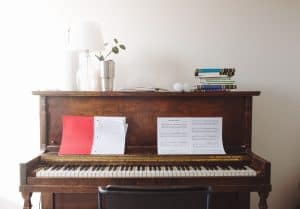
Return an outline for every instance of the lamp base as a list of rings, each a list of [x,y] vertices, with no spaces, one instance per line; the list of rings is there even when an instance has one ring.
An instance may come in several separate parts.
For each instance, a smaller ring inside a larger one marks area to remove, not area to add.
[[[85,52],[80,54],[79,57],[79,66],[78,70],[76,74],[76,82],[77,90],[82,91],[100,91],[100,72],[91,64],[90,59],[91,59],[88,51]]]

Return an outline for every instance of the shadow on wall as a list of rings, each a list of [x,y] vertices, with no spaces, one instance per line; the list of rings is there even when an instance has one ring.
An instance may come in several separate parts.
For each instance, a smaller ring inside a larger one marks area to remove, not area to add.
[[[300,93],[291,89],[280,88],[275,91],[267,88],[262,91],[262,95],[259,97],[254,99],[254,138],[254,143],[253,151],[264,157],[271,162],[271,180],[273,189],[268,199],[270,208],[277,209],[285,208],[294,209],[299,201],[300,194],[298,186],[300,182],[300,166],[299,161],[300,157],[299,146],[300,133],[299,129],[300,119],[299,109],[300,105]],[[256,194],[252,196],[253,209],[257,207],[258,198]]]
[[[2,197],[0,197],[0,205],[1,209],[20,209],[21,207],[20,205],[16,204],[16,203],[6,199]]]
[[[167,83],[171,84],[177,82],[184,82],[182,79],[186,72],[184,70],[184,66],[182,61],[178,55],[162,54],[161,53],[157,55],[152,54],[148,54],[147,59],[148,60],[143,60],[144,63],[148,63],[149,66],[151,66],[151,73],[153,76],[153,81],[155,86],[159,86],[164,85]]]
[[[130,87],[142,86],[147,87],[151,86],[154,87],[171,88],[173,83],[178,82],[187,82],[183,77],[187,74],[184,70],[184,66],[182,62],[179,57],[175,55],[165,54],[163,52],[159,52],[155,54],[150,51],[144,51],[143,55],[139,55],[136,58],[134,63],[128,68],[123,71],[119,70],[117,76],[116,75],[118,81],[116,82],[121,88],[125,87],[123,86]],[[192,72],[190,77],[192,76]]]

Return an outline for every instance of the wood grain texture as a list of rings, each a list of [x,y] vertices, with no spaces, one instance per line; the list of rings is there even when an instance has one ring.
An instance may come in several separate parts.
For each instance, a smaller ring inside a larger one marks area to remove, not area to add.
[[[97,193],[87,193],[83,194],[73,193],[68,194],[64,193],[55,193],[55,208],[60,209],[98,209],[97,202]],[[211,203],[211,209],[250,209],[250,196],[249,192],[242,192],[226,193],[213,193]]]
[[[217,95],[210,93],[176,93],[172,92],[160,93],[147,92],[131,93],[114,92],[107,95],[99,92],[89,92],[84,96],[80,96],[74,93],[67,92],[50,93],[42,93],[41,100],[46,101],[41,105],[42,112],[41,116],[46,117],[42,122],[41,133],[42,143],[45,143],[47,151],[57,152],[61,143],[62,129],[62,116],[67,115],[94,116],[125,116],[129,125],[126,140],[126,154],[147,153],[156,153],[156,142],[157,134],[156,130],[157,124],[157,117],[223,117],[223,141],[225,149],[228,153],[238,153],[243,152],[251,146],[251,101],[251,96],[243,96],[251,93],[245,92],[218,93]],[[44,96],[50,94],[46,99],[45,100]],[[160,96],[164,94],[169,96]],[[233,97],[226,95],[234,95]]]
[[[41,204],[43,209],[55,209],[55,205],[54,207],[55,201],[55,194],[50,192],[45,192],[41,193]]]

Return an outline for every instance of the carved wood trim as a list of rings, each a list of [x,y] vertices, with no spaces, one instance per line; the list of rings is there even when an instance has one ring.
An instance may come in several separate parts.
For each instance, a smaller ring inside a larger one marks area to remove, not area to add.
[[[245,112],[244,123],[244,134],[245,140],[243,141],[250,142],[251,142],[252,134],[252,97],[245,97],[245,109],[244,114]],[[246,148],[248,152],[251,151],[251,143],[250,143],[246,145]]]
[[[31,200],[32,192],[22,192],[22,196],[24,200],[24,204],[23,209],[31,209],[32,207]]]
[[[41,151],[45,151],[46,150],[47,138],[47,100],[45,96],[41,96],[40,99],[40,147]]]
[[[267,199],[269,194],[269,192],[265,191],[262,191],[258,192],[260,198],[259,203],[259,209],[267,209],[268,207],[267,203]]]

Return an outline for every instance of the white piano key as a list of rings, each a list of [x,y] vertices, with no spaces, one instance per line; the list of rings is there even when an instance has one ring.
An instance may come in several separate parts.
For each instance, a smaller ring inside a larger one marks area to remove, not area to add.
[[[245,168],[249,170],[250,177],[251,176],[256,176],[257,175],[255,170],[251,168],[248,166],[244,166]]]
[[[236,176],[236,173],[233,167],[232,166],[228,166],[230,172],[229,175],[232,176]]]
[[[224,176],[224,171],[221,167],[217,166],[217,170],[218,168],[217,172],[217,176]]]
[[[201,169],[200,176],[210,176],[210,173],[204,166],[200,166]]]

